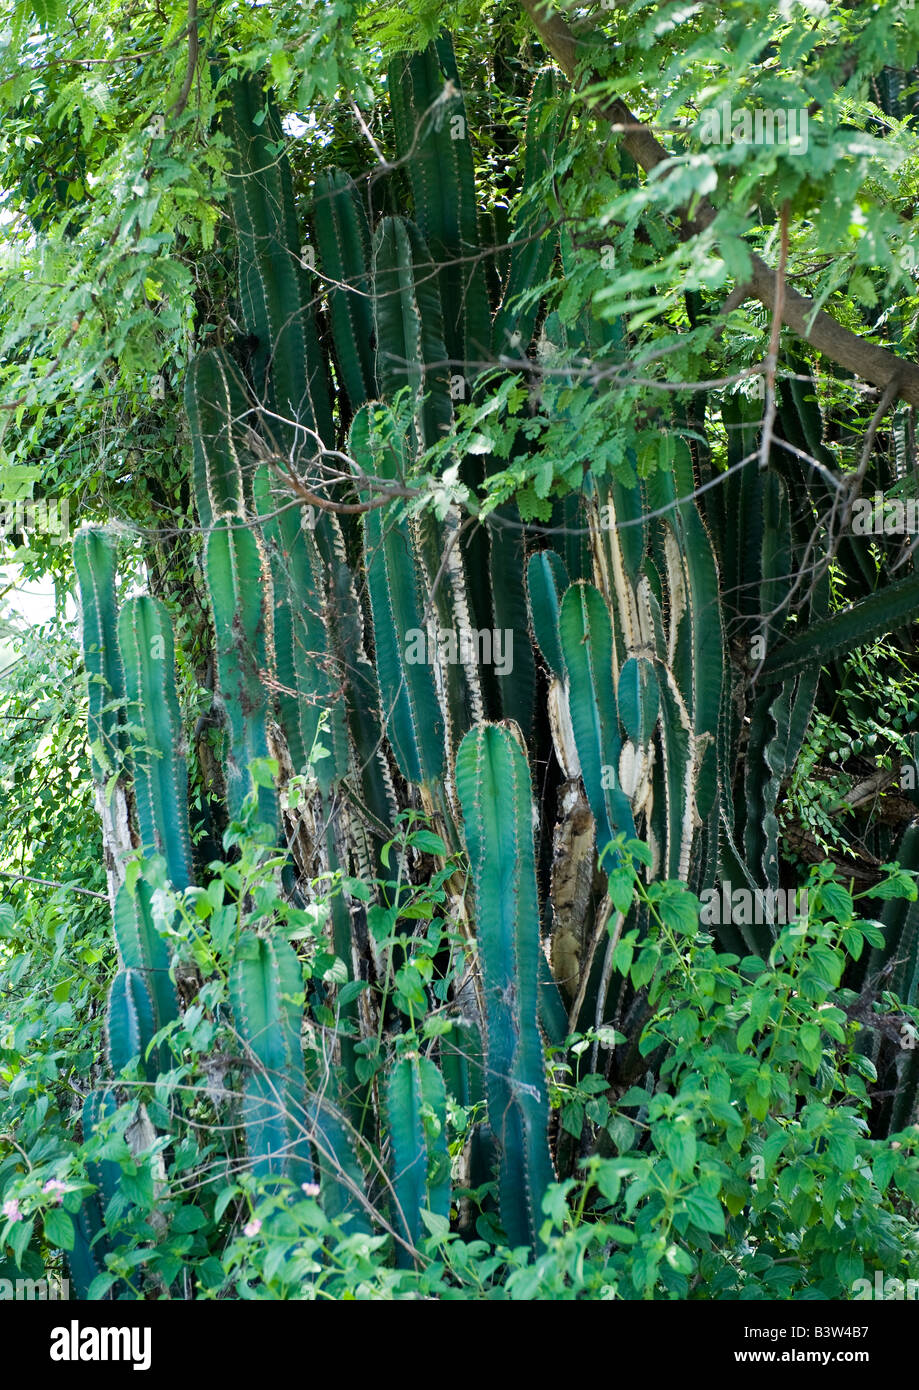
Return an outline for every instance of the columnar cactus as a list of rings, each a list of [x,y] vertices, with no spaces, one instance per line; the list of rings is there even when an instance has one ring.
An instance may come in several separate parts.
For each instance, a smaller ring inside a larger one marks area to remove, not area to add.
[[[476,929],[483,978],[486,1038],[486,1086],[490,1121],[498,1144],[498,1188],[502,1224],[511,1243],[538,1246],[543,1192],[554,1177],[547,1139],[548,1096],[543,1049],[538,1025],[540,918],[533,846],[532,797],[526,756],[508,729],[484,724],[467,734],[456,757],[456,782],[474,885]]]
[[[298,1182],[313,1182],[313,1168],[310,1153],[303,1056],[300,1033],[304,980],[295,951],[284,941],[248,933],[241,938],[230,975],[230,994],[236,1022],[246,1048],[247,1071],[243,1086],[242,1113],[250,1159],[256,1174],[288,1175]]]
[[[252,531],[229,520],[220,520],[207,537],[206,574],[214,619],[219,690],[228,726],[227,797],[231,815],[239,816],[245,796],[254,789],[250,768],[255,761],[270,756],[267,735],[268,698],[263,678],[267,674],[266,609],[271,600],[263,592],[264,573],[259,545]],[[261,820],[273,826],[277,821],[276,796],[271,788],[259,784],[256,792]]]
[[[143,854],[163,853],[171,883],[180,890],[188,886],[193,880],[188,808],[188,778],[183,746],[182,723],[175,686],[172,624],[162,603],[149,596],[138,596],[125,602],[118,620],[118,641],[125,678],[127,724],[130,738],[134,788]]]
[[[426,1233],[422,1212],[428,1211],[442,1219],[449,1218],[451,1186],[447,1135],[446,1091],[441,1073],[431,1060],[415,1053],[403,1056],[391,1069],[387,1083],[387,1116],[392,1144],[392,1183],[397,1224],[409,1246],[418,1248]],[[401,1261],[406,1262],[407,1250],[400,1244],[398,1251]]]
[[[510,504],[468,535],[455,505],[424,506],[429,450],[450,440],[456,403],[476,399],[482,366],[527,354],[535,332],[614,357],[627,342],[624,324],[541,316],[541,285],[572,257],[571,238],[545,227],[552,195],[545,176],[559,135],[560,81],[549,71],[536,77],[526,131],[524,184],[494,306],[488,299],[467,117],[448,40],[394,60],[388,73],[394,144],[412,196],[411,216],[374,216],[362,185],[336,169],[317,176],[310,205],[311,244],[303,246],[277,113],[252,78],[231,83],[227,116],[242,316],[252,354],[245,371],[225,348],[203,351],[189,366],[184,393],[225,738],[228,814],[239,818],[248,795],[279,843],[292,828],[265,768],[308,775],[310,812],[292,833],[285,889],[299,901],[316,895],[316,865],[344,880],[330,907],[332,947],[351,979],[306,983],[297,952],[264,921],[242,934],[228,973],[232,1023],[239,1034],[243,1129],[251,1168],[274,1184],[319,1182],[324,1212],[370,1234],[372,1202],[390,1190],[385,1222],[405,1263],[426,1237],[425,1214],[451,1217],[447,1099],[478,1112],[463,1171],[497,1184],[500,1221],[511,1244],[539,1249],[543,1195],[555,1176],[543,1035],[561,1047],[570,1028],[641,1015],[644,1000],[626,985],[615,999],[598,947],[611,921],[610,846],[620,835],[649,841],[652,877],[679,878],[697,889],[731,873],[754,885],[778,883],[778,796],[801,748],[822,662],[914,615],[919,589],[914,575],[829,617],[827,585],[816,586],[794,629],[783,618],[814,481],[772,457],[768,471],[733,468],[700,498],[695,488],[712,460],[677,437],[672,462],[642,480],[586,474],[580,490],[554,502],[552,548],[533,536]],[[115,543],[107,531],[81,531],[73,548],[82,601],[93,775],[100,784],[115,772],[130,790],[131,832],[144,858],[161,854],[174,889],[192,886],[187,774],[170,621],[156,598],[134,597],[116,614]],[[400,812],[431,812],[448,851],[468,858],[444,890],[477,984],[448,998],[453,1032],[420,1053],[415,1036],[395,1038],[369,913],[383,907],[389,850]],[[114,1074],[139,1059],[148,1082],[170,1063],[149,1041],[180,1014],[167,946],[154,925],[151,885],[141,878],[114,901],[120,964],[109,995],[108,1044]],[[914,999],[918,986],[915,912],[885,907],[882,965],[898,959],[897,987]],[[512,633],[513,668],[494,676],[463,644],[473,622]],[[812,453],[822,447],[814,404],[795,388],[781,395],[781,417]],[[327,1025],[332,1004],[339,1027],[329,1067],[303,1044],[303,1011]],[[740,953],[768,951],[773,929],[721,923],[719,944]],[[755,446],[755,428],[744,410],[725,407],[730,466]],[[534,828],[529,755],[559,799]],[[892,1123],[912,1112],[917,1064],[910,1055],[891,1111]],[[496,461],[479,454],[451,461],[473,493]],[[361,1044],[379,1046],[390,1063],[382,1080],[359,1066]],[[94,1198],[81,1213],[80,1260],[103,1218]],[[729,674],[726,636],[751,648],[740,678]],[[326,306],[331,343],[320,340],[315,301]],[[537,689],[547,689],[548,721],[533,718]],[[549,973],[548,958],[569,999],[571,1020]],[[743,787],[736,775],[742,738],[747,748]],[[633,909],[627,925],[644,932],[647,919]]]

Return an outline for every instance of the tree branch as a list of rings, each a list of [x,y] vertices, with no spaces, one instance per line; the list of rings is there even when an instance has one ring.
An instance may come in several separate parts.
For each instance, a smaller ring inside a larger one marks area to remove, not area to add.
[[[817,308],[813,300],[785,284],[782,306],[778,306],[777,275],[757,254],[751,252],[752,272],[746,289],[772,311],[780,307],[781,321],[825,356],[882,389],[893,388],[897,396],[914,406],[919,405],[919,367],[878,345],[866,341]],[[621,99],[591,99],[591,109],[609,122],[622,136],[623,147],[648,174],[670,156],[647,125],[636,117]],[[562,16],[549,8],[548,0],[521,0],[543,43],[573,85],[577,77],[577,46],[592,35],[575,35]],[[717,212],[705,199],[693,219],[684,216],[684,224],[690,232],[702,231],[714,222]]]
[[[197,67],[199,48],[198,15],[198,0],[188,0],[187,13],[188,56],[184,81],[178,97],[167,115],[172,120],[177,120],[187,105]]]

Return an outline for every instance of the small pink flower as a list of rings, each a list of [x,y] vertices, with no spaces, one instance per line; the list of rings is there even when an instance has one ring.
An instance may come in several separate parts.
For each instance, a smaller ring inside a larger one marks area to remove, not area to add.
[[[319,1196],[320,1192],[320,1186],[315,1183],[304,1183],[302,1186],[302,1190],[308,1198],[309,1197],[314,1198]]]
[[[67,1191],[67,1186],[62,1180],[52,1179],[45,1183],[42,1190],[45,1194],[52,1195],[57,1194],[56,1199],[56,1204],[60,1204],[63,1198],[63,1194]]]
[[[248,1237],[254,1237],[260,1232],[262,1225],[261,1219],[253,1219],[246,1224],[243,1228],[243,1233]]]
[[[17,1199],[8,1199],[3,1205],[2,1210],[2,1214],[12,1222],[15,1222],[23,1219],[19,1207],[19,1203]]]

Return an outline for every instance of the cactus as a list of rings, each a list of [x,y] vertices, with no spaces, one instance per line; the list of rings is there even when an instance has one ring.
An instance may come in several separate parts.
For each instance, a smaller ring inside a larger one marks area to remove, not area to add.
[[[585,583],[572,584],[562,600],[559,618],[559,636],[568,680],[570,716],[584,785],[597,828],[597,848],[600,853],[621,833],[634,836],[634,823],[630,803],[619,783],[619,763],[622,746],[615,697],[615,656],[609,611],[598,589]]]
[[[252,407],[235,363],[221,350],[211,350],[197,355],[190,364],[184,385],[184,404],[193,442],[193,472],[197,510],[202,528],[208,532],[216,519],[226,515],[244,516],[250,484],[251,464],[246,441]]]
[[[290,751],[294,772],[303,773],[314,745],[323,711],[329,722],[330,757],[318,762],[316,772],[324,789],[347,772],[348,748],[344,712],[333,679],[334,670],[323,600],[324,571],[314,538],[303,524],[310,516],[299,507],[291,507],[288,495],[273,489],[270,469],[260,466],[254,477],[253,492],[272,577],[274,675],[277,683],[279,720]]]
[[[346,699],[348,726],[354,750],[356,793],[358,788],[375,834],[386,836],[393,825],[397,809],[389,763],[383,746],[381,700],[377,674],[368,657],[362,606],[357,594],[354,576],[344,559],[339,558],[333,567],[324,614],[328,624],[330,643],[347,692]]]
[[[528,629],[527,595],[525,583],[525,540],[517,508],[508,506],[497,510],[489,530],[490,549],[489,564],[494,629],[501,634],[506,648],[509,642],[510,670],[496,672],[503,716],[516,722],[525,734],[529,734],[533,720],[535,696],[535,665]]]
[[[449,1216],[451,1187],[450,1180],[450,1162],[446,1140],[446,1094],[443,1077],[432,1060],[415,1053],[406,1053],[390,1070],[387,1082],[387,1113],[392,1142],[392,1182],[398,1220],[402,1235],[411,1248],[418,1248],[426,1233],[422,1213],[426,1210],[446,1220]],[[397,1250],[403,1264],[412,1262],[401,1245]]]
[[[305,431],[315,431],[324,442],[334,440],[328,381],[305,274],[299,257],[300,245],[290,172],[287,162],[275,156],[282,134],[278,114],[255,78],[242,78],[230,86],[231,103],[224,115],[224,128],[230,142],[231,170],[230,188],[239,246],[239,288],[246,330],[257,341],[253,370],[257,402],[271,406],[272,415],[262,422],[268,437],[277,441],[285,458],[297,447],[310,457],[318,449],[315,439]]]
[[[680,500],[691,496],[695,487],[691,458],[686,443],[677,439],[672,474],[656,473],[648,486],[648,502],[653,510],[671,504],[670,519],[660,524],[675,539],[686,597],[685,616],[671,637],[672,651],[669,663],[691,719],[699,762],[696,775],[696,799],[699,818],[705,821],[719,797],[716,740],[721,709],[725,642],[722,624],[718,571],[711,540],[694,502]],[[674,548],[668,548],[665,536],[662,544],[668,568],[677,564]],[[670,574],[667,584],[672,595],[681,585],[678,573]]]
[[[133,889],[124,884],[119,891],[114,908],[114,929],[121,965],[139,975],[143,979],[153,1004],[155,1027],[157,1032],[178,1017],[178,1001],[175,988],[170,977],[170,955],[166,944],[156,928],[152,911],[152,890],[145,880],[139,879]]]
[[[763,663],[762,676],[773,681],[783,680],[808,667],[821,666],[838,656],[908,625],[919,611],[919,574],[913,574],[902,580],[887,584],[869,596],[832,615],[810,625],[800,635],[791,638],[777,647]]]
[[[407,523],[398,516],[402,504],[398,501],[367,511],[364,518],[364,545],[367,558],[367,580],[372,608],[377,671],[387,733],[400,769],[407,780],[431,786],[441,783],[445,773],[445,747],[444,722],[428,652],[429,630],[424,620],[421,592],[414,563],[411,537]],[[365,406],[352,426],[352,451],[372,453],[381,477],[398,478],[403,471],[393,424],[382,412]]]
[[[339,169],[319,175],[314,186],[312,220],[323,278],[333,282],[328,291],[330,317],[338,367],[353,412],[378,394],[375,363],[372,349],[373,315],[371,304],[371,234],[367,214],[352,180]]]
[[[217,645],[218,684],[227,718],[229,741],[227,764],[227,798],[231,815],[239,816],[245,796],[255,789],[261,821],[274,827],[277,823],[277,802],[272,788],[261,785],[254,787],[248,770],[253,760],[269,757],[266,723],[268,701],[261,677],[267,666],[262,560],[254,534],[241,526],[218,520],[208,537],[206,553],[206,575],[212,607]]]
[[[158,1070],[156,1057],[148,1054],[150,1044],[157,1030],[154,1004],[143,976],[138,970],[124,968],[115,975],[109,992],[107,1026],[109,1064],[114,1075],[119,1076],[132,1061],[138,1058],[148,1080],[153,1080]]]
[[[431,257],[415,225],[402,219],[384,217],[374,237],[374,295],[378,369],[383,395],[389,401],[408,389],[414,412],[412,444],[418,450],[440,442],[452,426],[453,411],[446,365],[448,350],[444,344],[441,302]],[[453,540],[458,520],[452,509],[440,524],[429,510],[413,522],[414,560],[442,630],[457,634],[469,629],[468,602],[462,565]],[[476,664],[466,661],[448,663],[442,673],[445,685],[445,713],[449,716],[452,734],[459,737],[482,711]],[[352,455],[364,459],[363,441],[367,436],[363,426],[357,436],[352,426]],[[405,474],[405,464],[400,461],[398,475]],[[445,555],[448,563],[441,574]]]
[[[660,700],[659,687],[652,662],[645,657],[628,657],[621,668],[617,691],[618,712],[628,738],[633,744],[646,746],[657,723]]]
[[[472,493],[503,461],[479,454],[452,461],[443,446],[486,354],[528,351],[539,317],[538,286],[575,254],[569,235],[539,237],[548,202],[538,187],[558,136],[557,78],[538,75],[527,120],[524,176],[497,315],[491,325],[465,112],[449,45],[442,39],[421,54],[393,59],[389,85],[398,160],[380,206],[399,209],[403,169],[414,206],[371,227],[372,204],[344,172],[318,173],[309,210],[318,282],[331,333],[318,337],[276,114],[249,78],[233,85],[227,114],[242,316],[256,346],[246,375],[221,348],[194,360],[184,387],[226,734],[227,808],[236,817],[253,785],[250,766],[276,750],[282,775],[307,769],[322,719],[331,756],[315,763],[317,788],[293,834],[285,891],[314,902],[316,873],[340,870],[347,887],[330,905],[331,946],[353,977],[342,995],[315,979],[305,1000],[300,962],[285,941],[247,933],[229,972],[233,1017],[246,1048],[242,1116],[251,1167],[272,1179],[319,1180],[326,1216],[350,1216],[352,1232],[371,1233],[368,1211],[388,1171],[400,1261],[425,1238],[424,1213],[450,1214],[445,1097],[479,1112],[464,1171],[485,1182],[494,1157],[501,1221],[510,1242],[538,1249],[543,1192],[554,1177],[541,1029],[560,1048],[570,1023],[546,958],[567,988],[575,1026],[611,1018],[634,1034],[610,1069],[657,1066],[637,1053],[644,1003],[624,984],[614,999],[602,950],[612,907],[596,863],[617,835],[641,835],[654,850],[650,876],[680,878],[697,889],[720,875],[755,887],[778,882],[779,795],[801,746],[824,661],[913,615],[919,596],[914,577],[871,594],[864,565],[852,609],[830,617],[826,584],[787,621],[783,613],[819,494],[794,457],[773,449],[767,470],[738,466],[757,446],[758,418],[734,400],[724,406],[729,472],[716,477],[717,454],[673,412],[674,459],[641,479],[630,452],[611,478],[585,473],[582,489],[552,503],[559,549],[526,554],[535,537],[509,502],[476,532],[459,531],[459,511],[422,505],[431,474],[422,455],[435,444]],[[74,550],[83,603],[95,776],[117,767],[131,721],[138,838],[145,853],[163,852],[176,886],[191,883],[185,771],[168,621],[155,599],[130,599],[116,628],[113,540],[104,533],[82,533]],[[444,1036],[423,1058],[394,1040],[391,1014],[377,1015],[378,954],[355,876],[372,898],[399,812],[423,806],[454,851],[463,830],[472,888],[457,874],[444,892],[479,979],[445,1000],[468,1047]],[[112,1066],[124,1067],[178,1011],[167,948],[153,927],[150,888],[142,880],[116,899],[115,930],[122,962],[108,1004]],[[495,679],[468,656],[453,662],[437,650],[436,632],[460,635],[472,607],[479,624],[513,632],[513,670]],[[913,909],[887,903],[880,966],[897,959],[896,987],[913,998],[919,985]],[[626,345],[622,323],[599,323],[586,311],[573,326],[550,314],[541,335],[613,361]],[[804,451],[826,458],[820,412],[805,382],[780,391],[784,435]],[[332,1064],[301,1046],[302,1011],[340,1020]],[[718,944],[739,954],[768,952],[773,930],[722,923]],[[312,528],[282,474],[289,466],[324,503]],[[890,1123],[912,1114],[917,1063],[903,1063]],[[526,740],[546,793],[538,825],[540,904]],[[397,1057],[384,1075],[364,1079],[361,1037]],[[258,814],[280,838],[278,800],[257,775]],[[537,646],[549,681],[548,719],[534,718]],[[163,1050],[143,1060],[149,1080],[170,1063]],[[728,680],[728,638],[743,654]],[[765,640],[764,662],[749,656],[755,636]],[[647,928],[634,910],[622,930]],[[341,390],[332,415],[330,370]],[[719,482],[695,499],[697,481]],[[351,477],[331,475],[348,458]]]
[[[92,1282],[97,1276],[106,1272],[106,1256],[111,1254],[114,1248],[111,1238],[105,1232],[106,1211],[119,1186],[120,1168],[114,1161],[104,1159],[98,1162],[86,1160],[87,1176],[96,1189],[85,1197],[75,1217],[74,1247],[67,1255],[68,1266],[78,1299],[87,1300]],[[117,1103],[111,1089],[88,1094],[82,1108],[82,1133],[84,1147],[89,1145],[100,1124],[117,1110]],[[118,1295],[121,1286],[118,1282],[104,1294],[103,1298],[112,1299]]]
[[[539,969],[539,908],[535,874],[530,777],[525,756],[509,731],[499,726],[483,724],[466,735],[456,757],[456,783],[474,885],[477,938],[482,970],[486,1015],[486,1081],[489,1114],[499,1147],[498,1189],[502,1223],[510,1243],[538,1248],[542,1197],[554,1175],[547,1141],[548,1099],[544,1057],[538,1025]]]
[[[486,360],[491,346],[490,311],[478,259],[478,224],[473,161],[466,114],[449,39],[444,39],[418,54],[395,56],[389,67],[387,81],[399,158],[406,161],[413,194],[416,222],[438,266],[437,282],[443,307],[446,347],[451,360],[468,364]]]
[[[564,658],[559,635],[559,619],[562,599],[570,584],[562,558],[553,551],[543,550],[531,556],[527,566],[529,611],[534,635],[544,658],[552,673],[559,680],[565,680]]]
[[[408,387],[415,409],[418,447],[427,447],[440,441],[452,424],[452,408],[446,366],[447,351],[443,339],[441,307],[430,254],[413,224],[401,218],[384,218],[376,231],[373,244],[375,330],[377,346],[377,371],[384,397],[391,400]]]
[[[306,1110],[320,1181],[320,1198],[324,1213],[330,1219],[348,1219],[348,1234],[371,1234],[372,1229],[368,1215],[369,1203],[365,1195],[367,1180],[355,1153],[352,1129],[325,1096],[313,1095],[307,1101]]]
[[[113,638],[117,619],[115,584],[116,546],[113,536],[101,529],[84,527],[75,535],[73,547],[74,565],[79,586],[82,618],[82,642],[88,689],[88,731],[94,780],[101,783],[113,767],[118,771],[119,759],[125,748],[124,723],[124,676],[119,649]]]
[[[158,852],[165,856],[169,879],[180,890],[190,885],[193,877],[188,810],[188,785],[186,764],[182,746],[182,726],[174,680],[174,653],[172,627],[164,605],[150,596],[139,596],[126,601],[118,620],[118,641],[125,677],[134,787],[143,853],[148,856]]]
[[[255,1174],[288,1175],[297,1183],[314,1181],[309,1148],[303,1054],[300,1037],[303,985],[302,971],[296,954],[285,941],[249,934],[240,940],[230,973],[230,995],[236,1023],[247,1050],[249,1065],[243,1085],[242,1115],[250,1158]]]

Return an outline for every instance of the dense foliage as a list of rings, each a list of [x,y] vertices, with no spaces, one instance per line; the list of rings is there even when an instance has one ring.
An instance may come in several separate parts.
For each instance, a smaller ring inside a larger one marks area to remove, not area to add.
[[[0,354],[8,557],[19,575],[55,578],[57,616],[40,630],[8,620],[0,718],[0,1208],[0,1278],[66,1272],[80,1298],[855,1298],[861,1279],[919,1276],[919,896],[916,502],[916,203],[919,13],[910,5],[604,3],[599,6],[381,4],[82,6],[21,0],[4,6]],[[47,522],[50,501],[80,527],[73,541]]]

